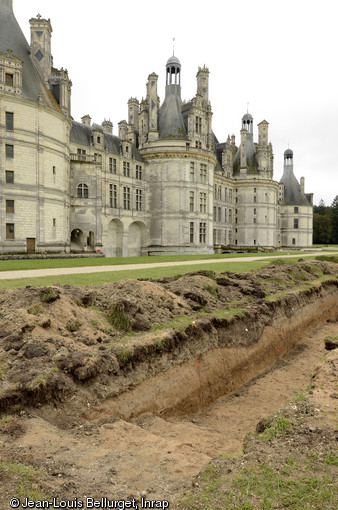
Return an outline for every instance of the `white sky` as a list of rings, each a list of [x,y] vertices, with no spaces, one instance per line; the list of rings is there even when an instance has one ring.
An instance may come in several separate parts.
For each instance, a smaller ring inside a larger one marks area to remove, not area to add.
[[[40,13],[43,17],[51,19],[53,29],[52,50],[55,67],[68,69],[72,83],[72,116],[79,121],[84,114],[90,114],[94,122],[101,123],[106,117],[114,123],[114,134],[118,134],[118,122],[127,118],[127,101],[131,96],[140,99],[146,95],[146,84],[149,73],[156,72],[159,76],[158,93],[162,102],[164,97],[166,60],[172,55],[172,40],[175,36],[175,55],[180,59],[182,67],[182,99],[190,99],[196,94],[196,74],[199,66],[205,65],[210,69],[209,94],[213,112],[213,129],[220,142],[226,141],[227,135],[234,133],[238,145],[241,119],[247,108],[254,118],[256,141],[258,137],[256,125],[265,118],[269,123],[269,137],[274,149],[274,178],[279,181],[283,172],[283,152],[289,146],[294,152],[294,171],[297,178],[305,176],[305,191],[314,193],[315,205],[322,197],[328,206],[338,194],[338,143],[336,132],[338,127],[337,84],[337,0],[209,0],[203,2],[199,0],[98,0],[13,0],[15,15],[26,37],[30,41],[29,19]]]

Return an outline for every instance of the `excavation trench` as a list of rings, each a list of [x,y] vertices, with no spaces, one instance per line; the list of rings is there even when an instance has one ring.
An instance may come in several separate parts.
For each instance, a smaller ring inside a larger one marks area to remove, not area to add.
[[[221,396],[231,393],[269,368],[276,362],[291,352],[310,330],[319,325],[336,322],[338,315],[337,282],[332,281],[317,287],[263,305],[251,310],[242,317],[236,317],[229,322],[215,318],[191,325],[186,331],[186,336],[171,351],[147,360],[140,360],[134,370],[124,373],[129,381],[128,390],[106,400],[86,416],[87,419],[96,421],[107,415],[112,415],[129,421],[147,412],[163,418],[188,416],[200,412]],[[139,381],[141,371],[143,380]]]

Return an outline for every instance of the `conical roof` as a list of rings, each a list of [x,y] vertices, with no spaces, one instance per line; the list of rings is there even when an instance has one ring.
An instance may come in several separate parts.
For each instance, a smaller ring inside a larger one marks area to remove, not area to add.
[[[47,90],[30,57],[30,47],[13,13],[12,0],[0,0],[0,52],[8,53],[8,50],[12,50],[12,55],[20,58],[23,62],[22,80],[23,90],[23,96],[28,99],[38,101],[39,96],[43,97],[44,101],[47,105],[57,107],[57,103]]]
[[[293,165],[284,165],[284,172],[282,177],[280,183],[284,184],[284,205],[305,206],[309,206],[311,205],[302,191],[299,183],[293,172]]]

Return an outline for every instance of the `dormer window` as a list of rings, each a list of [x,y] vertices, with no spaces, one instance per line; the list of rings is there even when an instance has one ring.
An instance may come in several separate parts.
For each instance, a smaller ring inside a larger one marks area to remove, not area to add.
[[[127,144],[126,149],[126,153],[130,152],[129,151],[129,147]]]
[[[101,144],[101,137],[99,136],[97,136],[97,143],[100,144]]]
[[[22,94],[22,69],[23,61],[19,58],[14,55],[10,49],[5,53],[0,51],[0,90],[4,90],[11,93],[18,94]]]

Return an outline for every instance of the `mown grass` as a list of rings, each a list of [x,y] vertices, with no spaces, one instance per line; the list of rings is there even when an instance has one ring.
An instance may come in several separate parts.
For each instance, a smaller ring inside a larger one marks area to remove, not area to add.
[[[226,271],[239,272],[248,272],[252,270],[258,269],[266,265],[272,266],[276,259],[278,266],[280,258],[267,261],[263,256],[260,260],[248,261],[228,262],[224,260],[206,264],[199,264],[162,267],[153,267],[141,269],[136,269],[116,271],[85,273],[28,278],[10,279],[0,280],[0,289],[9,289],[22,288],[28,285],[35,286],[49,286],[58,284],[62,285],[87,286],[99,285],[128,279],[149,278],[157,279],[164,277],[179,276],[191,272],[208,269],[208,271],[219,273]],[[297,256],[287,259],[289,265],[299,261],[299,253]],[[310,256],[306,260],[318,259],[320,257]],[[317,279],[322,281],[322,278]]]
[[[210,464],[201,474],[201,488],[197,494],[191,494],[181,502],[179,508],[189,510],[216,510],[220,509],[235,510],[271,510],[275,508],[287,508],[291,510],[333,510],[337,508],[338,500],[334,476],[325,470],[321,472],[309,470],[305,465],[304,461],[289,457],[285,462],[277,466],[262,462],[252,466],[246,466],[229,475],[223,471],[220,464]],[[328,452],[326,464],[334,464],[335,460],[331,452]]]
[[[200,260],[213,259],[241,258],[250,256],[271,257],[271,256],[282,257],[290,254],[287,252],[274,252],[260,253],[253,252],[251,253],[208,254],[204,255],[182,255],[123,257],[84,258],[64,259],[38,259],[34,260],[30,259],[20,260],[6,260],[0,261],[0,271],[11,271],[37,269],[76,267],[90,267],[112,265],[147,264],[166,262],[174,262]],[[294,255],[298,257],[306,253],[305,252],[298,252]]]
[[[47,495],[41,490],[40,481],[43,475],[42,471],[36,469],[29,465],[8,461],[10,460],[0,459],[0,478],[4,479],[9,477],[12,481],[13,492],[10,497],[26,498],[34,501],[38,501],[46,499],[49,499],[49,495]]]
[[[49,286],[57,284],[63,285],[68,284],[76,286],[96,285],[100,285],[104,283],[129,279],[148,278],[159,278],[180,275],[195,271],[208,269],[217,272],[229,271],[240,272],[245,272],[262,267],[267,262],[263,259],[249,262],[231,262],[221,261],[213,263],[203,264],[161,267],[155,267],[143,269],[139,269],[115,271],[110,271],[98,273],[84,273],[68,275],[61,275],[29,278],[11,279],[0,280],[0,289],[9,289],[22,288],[28,285],[35,286]]]

